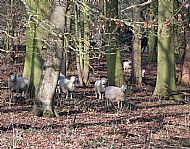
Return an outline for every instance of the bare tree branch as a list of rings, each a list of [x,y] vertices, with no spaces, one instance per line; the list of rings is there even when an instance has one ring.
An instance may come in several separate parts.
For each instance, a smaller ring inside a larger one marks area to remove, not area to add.
[[[135,4],[126,8],[120,11],[122,12],[126,10],[132,9],[138,7],[142,7],[151,3],[152,1],[153,0],[149,0],[145,2],[140,4]]]

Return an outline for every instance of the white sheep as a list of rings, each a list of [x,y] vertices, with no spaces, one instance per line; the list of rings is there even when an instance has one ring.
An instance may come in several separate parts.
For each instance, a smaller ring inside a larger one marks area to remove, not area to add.
[[[110,86],[106,87],[105,90],[105,99],[106,97],[107,101],[111,101],[112,102],[117,101],[118,107],[119,108],[117,109],[122,108],[122,101],[123,103],[126,99],[126,96],[128,92],[128,86],[126,85],[122,85],[122,87]]]
[[[58,97],[59,98],[61,94],[61,89],[59,83],[60,85],[60,80],[63,79],[65,79],[66,78],[64,74],[60,73],[57,83],[56,89],[56,93]]]
[[[20,96],[22,96],[23,91],[25,95],[27,95],[29,86],[29,80],[27,78],[23,77],[17,77],[14,73],[10,73],[10,75],[8,79],[8,87],[12,93],[20,93]]]
[[[131,63],[133,63],[129,60],[128,60],[124,62],[123,63],[123,68],[124,72],[130,73],[131,71]]]
[[[59,85],[62,92],[66,94],[66,100],[68,98],[69,94],[70,91],[70,97],[72,100],[74,90],[76,89],[77,82],[77,78],[75,76],[71,76],[70,79],[66,78],[63,77],[63,78],[59,80]]]
[[[103,99],[103,94],[105,91],[105,87],[106,87],[108,83],[108,79],[106,78],[102,78],[100,79],[95,81],[94,88],[96,97],[97,99],[99,94],[99,99]]]
[[[62,79],[65,79],[66,78],[64,74],[62,73],[60,73],[58,81]]]
[[[142,71],[142,78],[145,78],[147,72],[144,68]]]

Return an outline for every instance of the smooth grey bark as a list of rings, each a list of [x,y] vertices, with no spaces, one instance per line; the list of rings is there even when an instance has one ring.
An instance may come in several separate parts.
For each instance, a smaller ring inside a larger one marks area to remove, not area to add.
[[[51,33],[49,33],[47,43],[47,50],[45,56],[44,65],[42,71],[42,73],[39,86],[36,97],[35,98],[34,113],[39,116],[51,117],[58,116],[58,115],[55,110],[53,104],[53,98],[58,78],[60,72],[61,66],[63,47],[63,39],[62,39],[65,23],[66,6],[66,2],[60,2],[59,0],[55,0],[53,5],[52,12],[50,17]]]

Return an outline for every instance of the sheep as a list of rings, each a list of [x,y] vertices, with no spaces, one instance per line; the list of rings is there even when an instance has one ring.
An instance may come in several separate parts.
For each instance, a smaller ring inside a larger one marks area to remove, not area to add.
[[[71,76],[70,79],[69,79],[65,77],[63,77],[63,78],[59,80],[59,85],[62,92],[66,94],[66,100],[68,98],[69,94],[70,91],[70,99],[72,99],[74,90],[76,89],[77,81],[78,80],[75,76]]]
[[[128,92],[128,86],[126,85],[122,85],[122,87],[110,86],[106,87],[105,90],[105,97],[107,100],[108,101],[112,101],[110,102],[117,101],[118,107],[119,108],[117,109],[122,108],[122,101],[123,103],[126,99],[126,96]]]
[[[60,73],[58,81],[62,79],[65,79],[66,78],[64,74],[62,73]]]
[[[147,72],[144,68],[142,71],[142,78],[145,78]]]
[[[128,60],[124,62],[123,63],[123,68],[124,72],[130,73],[131,71],[131,63],[133,63],[129,60]]]
[[[103,99],[103,94],[105,91],[105,87],[106,87],[108,83],[108,79],[106,78],[102,78],[100,79],[95,81],[94,87],[95,93],[96,98],[98,98],[98,93],[99,95],[99,99]]]
[[[58,98],[60,97],[61,93],[61,89],[59,83],[60,85],[60,80],[63,79],[65,79],[66,78],[64,74],[60,73],[59,77],[58,78],[56,89],[56,91],[55,91]]]
[[[23,77],[15,77],[17,76],[13,73],[10,73],[10,75],[8,79],[8,87],[12,93],[20,93],[20,96],[22,96],[23,91],[25,95],[28,93],[29,84],[29,80],[27,78]]]

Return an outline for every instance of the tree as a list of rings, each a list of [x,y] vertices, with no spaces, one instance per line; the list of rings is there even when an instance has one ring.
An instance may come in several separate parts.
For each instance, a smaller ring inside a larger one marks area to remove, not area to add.
[[[156,87],[153,94],[158,95],[164,98],[166,98],[170,97],[174,99],[180,100],[182,98],[176,94],[176,90],[175,71],[174,50],[173,33],[173,12],[174,12],[173,8],[174,4],[174,0],[169,1],[163,0],[159,0],[158,3],[158,48],[157,77]]]
[[[104,15],[108,18],[107,25],[107,33],[105,37],[106,37],[106,52],[107,70],[108,70],[107,74],[110,86],[111,85],[121,86],[123,84],[125,84],[125,82],[123,74],[121,61],[119,44],[118,37],[119,36],[118,33],[117,25],[115,25],[119,22],[114,21],[114,18],[118,18],[118,0],[113,0],[115,1],[104,1],[104,9],[105,14]]]
[[[138,8],[135,8],[134,11],[134,37],[135,35],[134,40],[132,56],[132,83],[134,83],[138,86],[141,86],[142,84],[141,67],[141,56],[140,39],[139,35],[140,33],[140,29],[141,29],[139,24],[137,24],[135,23],[140,21],[140,11],[142,11]]]
[[[149,23],[151,24],[151,28],[149,38],[149,54],[148,58],[150,62],[155,62],[156,60],[157,53],[156,55],[157,47],[157,14],[158,4],[157,0],[156,1],[155,3],[151,3],[150,6],[150,18]]]
[[[189,16],[190,18],[189,8],[188,1],[186,1],[186,5],[183,5],[187,7],[183,8],[186,10],[186,20],[188,20],[184,23],[187,25],[185,25],[186,27],[185,32],[186,44],[185,53],[183,67],[182,69],[181,84],[188,86],[190,86],[190,26],[189,28],[190,21]]]
[[[53,104],[53,98],[57,82],[61,67],[62,54],[63,50],[63,34],[65,23],[66,8],[67,4],[64,0],[64,2],[58,1],[60,0],[55,0],[53,3],[53,8],[51,9],[50,22],[49,24],[51,28],[47,41],[47,50],[45,54],[44,63],[40,80],[39,88],[35,97],[34,108],[34,113],[39,116],[44,116],[51,117],[58,116],[58,115],[55,110]]]
[[[44,32],[44,31],[43,27],[46,26],[47,22],[47,19],[50,13],[49,6],[50,8],[50,3],[46,3],[48,2],[45,0],[37,1],[34,3],[33,1],[29,0],[27,0],[27,8],[29,9],[28,12],[28,18],[29,20],[31,16],[31,19],[27,27],[26,34],[26,54],[25,59],[24,70],[23,75],[29,79],[30,81],[30,90],[32,95],[34,96],[38,88],[38,87],[40,80],[41,71],[43,63],[42,54],[42,49],[47,47],[45,46],[44,48],[45,43],[44,43],[47,38],[47,32]]]
[[[90,37],[89,39],[90,31],[90,24],[89,9],[87,5],[87,0],[84,0],[84,54],[83,59],[84,57],[83,62],[83,81],[85,85],[88,85],[89,71],[89,63],[90,57],[89,57],[90,41]]]
[[[76,37],[79,39],[76,39],[76,57],[78,74],[80,86],[88,85],[89,73],[89,59],[90,61],[89,54],[90,42],[89,38],[90,30],[89,18],[90,20],[89,13],[89,7],[87,6],[87,2],[88,1],[84,0],[82,6],[81,4],[77,4],[75,8],[75,31]]]
[[[70,46],[72,46],[72,44],[73,40],[71,38],[73,29],[72,28],[74,17],[72,17],[74,13],[73,14],[74,10],[74,5],[70,4],[69,4],[67,8],[67,14],[65,20],[66,18],[65,23],[65,30],[64,43],[64,47],[65,51],[63,51],[63,57],[61,69],[61,73],[65,75],[66,77],[66,70],[68,70],[70,65],[71,65],[72,62],[71,53],[72,52]]]

